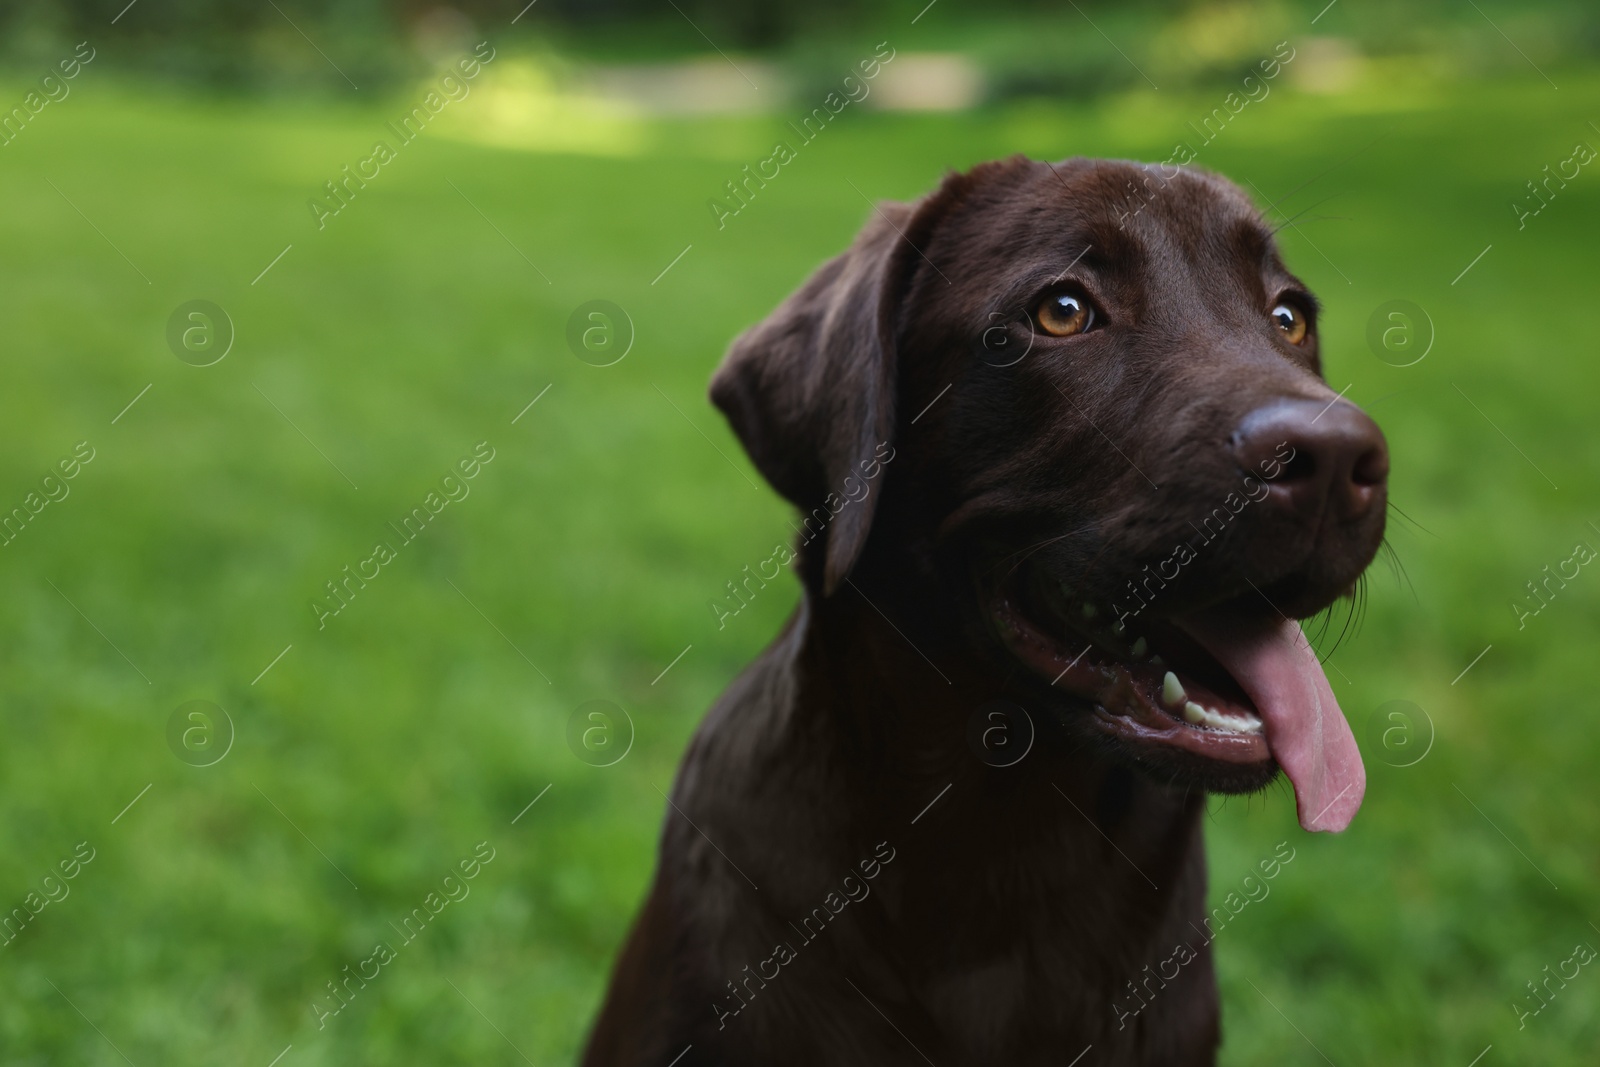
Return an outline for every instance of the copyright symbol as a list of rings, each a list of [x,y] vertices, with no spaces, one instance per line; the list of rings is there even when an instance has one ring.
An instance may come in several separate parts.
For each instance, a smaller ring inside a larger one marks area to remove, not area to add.
[[[611,766],[625,757],[631,749],[634,738],[634,730],[631,718],[625,710],[613,702],[605,700],[590,700],[581,705],[572,712],[567,723],[566,738],[569,749],[581,762],[598,767]]]
[[[596,367],[606,367],[618,362],[628,354],[636,337],[630,315],[620,306],[607,300],[591,300],[574,309],[567,322],[566,335],[569,350],[582,361]]]
[[[1409,300],[1397,299],[1382,304],[1373,311],[1367,323],[1366,337],[1370,350],[1382,361],[1396,367],[1407,367],[1420,362],[1431,350],[1435,335],[1431,318],[1421,306]]]
[[[990,314],[991,325],[985,329],[981,337],[982,357],[988,365],[999,368],[1009,367],[1018,363],[1030,353],[1034,337],[1030,331],[1025,346],[1017,346],[1012,335],[1011,323],[1007,321],[996,323],[992,320],[1006,318],[1004,313],[994,312]]]
[[[1429,752],[1435,739],[1435,730],[1430,716],[1419,706],[1407,700],[1391,700],[1377,707],[1367,720],[1365,735],[1369,752],[1382,762],[1397,768],[1409,767],[1419,763]]]
[[[1034,725],[1028,712],[1021,706],[1006,700],[992,700],[977,708],[968,720],[968,745],[981,761],[993,767],[1006,767],[1014,765],[1026,757],[1031,749],[1035,737]]]
[[[167,719],[166,738],[169,748],[177,758],[191,766],[206,767],[221,761],[229,752],[234,739],[234,727],[227,711],[211,701],[193,700],[176,707]]]
[[[221,361],[230,352],[234,339],[234,329],[231,319],[225,310],[215,303],[205,300],[191,300],[175,308],[167,320],[166,337],[169,349],[180,360],[192,366],[201,367],[209,366]]]

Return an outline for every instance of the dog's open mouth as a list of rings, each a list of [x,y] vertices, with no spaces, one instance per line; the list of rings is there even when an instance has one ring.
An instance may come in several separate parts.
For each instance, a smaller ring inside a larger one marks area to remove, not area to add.
[[[1364,793],[1365,777],[1358,749],[1314,653],[1296,623],[1281,618],[1266,605],[1227,604],[1186,615],[1119,617],[1103,605],[1070,596],[1070,590],[1036,570],[1026,569],[1026,577],[995,592],[990,609],[1005,644],[1018,659],[1072,704],[1087,705],[1091,723],[1140,760],[1176,777],[1181,774],[1216,791],[1249,791],[1267,784],[1280,766],[1294,784],[1301,824],[1308,830],[1342,830],[1354,815]]]

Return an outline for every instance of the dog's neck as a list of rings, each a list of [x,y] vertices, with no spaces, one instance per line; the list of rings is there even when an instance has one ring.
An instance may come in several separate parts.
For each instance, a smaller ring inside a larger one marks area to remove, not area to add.
[[[851,825],[841,839],[863,844],[886,840],[907,858],[899,873],[910,887],[903,916],[908,937],[946,931],[951,915],[1008,915],[1015,935],[1025,940],[1046,931],[1075,940],[1078,948],[1129,970],[1130,978],[1203,913],[1205,873],[1199,820],[1205,797],[1162,786],[1134,771],[1109,763],[1055,726],[1044,707],[1028,709],[1038,728],[1031,751],[1013,767],[990,766],[972,741],[974,717],[1006,688],[1002,670],[964,647],[961,624],[921,586],[880,575],[858,574],[828,598],[810,591],[774,652],[782,650],[794,686],[789,735],[826,747],[861,809],[836,812]],[[973,951],[995,954],[1006,941],[977,938]],[[924,915],[912,899],[928,901]],[[1040,930],[1025,928],[1036,916]]]
[[[1166,788],[1044,728],[1026,757],[1009,768],[986,765],[968,739],[973,713],[1006,688],[1001,671],[972,654],[952,613],[927,592],[935,586],[867,568],[827,597],[810,587],[782,634],[728,691],[692,745],[677,787],[683,809],[694,813],[696,829],[677,828],[685,838],[702,831],[738,859],[739,873],[713,863],[722,884],[693,897],[694,927],[720,953],[707,972],[718,997],[723,979],[788,930],[819,975],[846,975],[871,1002],[899,1004],[899,1018],[956,1046],[981,1048],[993,1033],[1031,1034],[1040,1048],[1090,1040],[1126,1059],[1134,1049],[1156,1050],[1149,1062],[1206,1063],[1216,1035],[1216,996],[1204,924],[1205,870],[1199,820],[1205,798]],[[798,925],[824,908],[849,916],[842,927],[811,939]],[[824,1011],[833,979],[785,988],[816,998],[807,1010]],[[746,899],[753,910],[734,921],[725,902]],[[1181,965],[1171,961],[1181,943],[1198,946]],[[758,1045],[759,1025],[783,1026],[775,1019],[740,1031]],[[663,877],[688,885],[692,875],[680,869]],[[1143,1010],[1160,996],[1161,1011]]]

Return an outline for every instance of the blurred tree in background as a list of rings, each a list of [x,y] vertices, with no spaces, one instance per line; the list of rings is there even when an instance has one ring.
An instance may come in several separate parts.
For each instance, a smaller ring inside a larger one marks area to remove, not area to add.
[[[0,10],[0,61],[17,72],[50,59],[67,43],[116,36],[103,63],[172,81],[246,90],[293,91],[349,89],[323,56],[337,56],[338,67],[363,87],[382,87],[423,73],[473,35],[524,42],[534,50],[599,61],[638,62],[723,50],[777,53],[802,70],[829,65],[886,25],[905,25],[927,6],[926,0],[809,0],[805,4],[747,0],[538,0],[462,0],[444,6],[424,0],[272,0],[257,5],[215,0],[15,0]],[[1302,25],[1318,5],[1271,0],[1083,0],[1075,5],[1033,0],[940,0],[939,18],[919,27],[920,37],[975,57],[987,71],[991,97],[1085,95],[1131,86],[1141,78],[1108,38],[1134,57],[1149,57],[1187,84],[1225,80],[1248,70],[1252,59],[1231,49],[1273,26]],[[1354,46],[1367,55],[1430,54],[1450,57],[1467,72],[1485,72],[1521,60],[1507,53],[1496,26],[1512,35],[1529,54],[1600,54],[1600,7],[1585,0],[1554,0],[1536,5],[1500,0],[1474,5],[1432,0],[1397,0],[1363,10]]]

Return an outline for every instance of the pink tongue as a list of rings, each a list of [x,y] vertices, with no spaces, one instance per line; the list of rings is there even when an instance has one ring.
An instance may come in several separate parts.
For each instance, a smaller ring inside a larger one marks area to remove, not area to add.
[[[1296,622],[1284,621],[1268,624],[1245,623],[1212,612],[1190,621],[1185,630],[1232,675],[1253,701],[1262,719],[1269,748],[1294,787],[1300,824],[1307,831],[1343,831],[1350,823],[1363,800],[1366,778],[1358,747],[1315,654]]]

